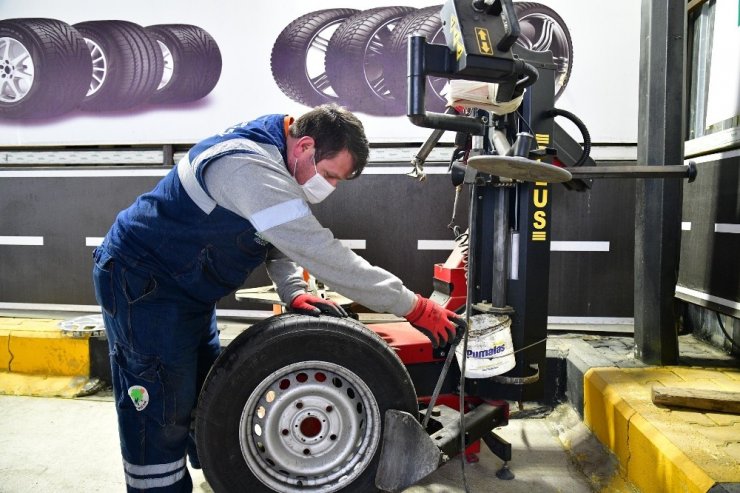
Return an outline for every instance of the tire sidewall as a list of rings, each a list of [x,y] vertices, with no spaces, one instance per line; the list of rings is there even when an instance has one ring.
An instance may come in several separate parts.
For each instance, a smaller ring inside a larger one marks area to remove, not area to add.
[[[398,409],[416,413],[416,397],[407,372],[401,363],[390,358],[396,355],[383,350],[368,334],[358,334],[358,330],[342,332],[348,324],[329,320],[306,317],[307,321],[289,320],[286,327],[252,335],[249,344],[227,348],[213,367],[225,369],[230,377],[214,392],[208,388],[214,373],[214,369],[205,384],[198,413],[197,435],[200,458],[209,481],[216,491],[231,491],[248,489],[248,491],[272,491],[256,478],[249,469],[242,455],[239,439],[239,425],[244,407],[255,388],[275,371],[291,364],[314,360],[334,363],[350,370],[368,386],[378,405],[381,433],[383,417],[387,409]],[[379,458],[380,441],[365,471],[344,490],[353,492],[374,491],[374,476]],[[203,443],[217,443],[223,451],[218,459],[202,450]],[[404,371],[399,379],[399,368]],[[402,389],[404,381],[407,389]]]

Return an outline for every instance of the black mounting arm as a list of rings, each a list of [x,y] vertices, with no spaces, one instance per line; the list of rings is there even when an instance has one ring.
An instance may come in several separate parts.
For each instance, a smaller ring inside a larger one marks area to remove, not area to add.
[[[460,132],[475,135],[485,135],[487,123],[478,118],[429,112],[425,110],[426,76],[432,76],[495,83],[499,84],[498,101],[507,101],[521,95],[525,88],[532,85],[537,81],[539,74],[535,67],[514,55],[511,49],[520,34],[519,26],[511,0],[449,0],[443,5],[441,13],[447,46],[429,44],[423,36],[410,36],[408,46],[408,86],[407,115],[413,124],[422,127]]]

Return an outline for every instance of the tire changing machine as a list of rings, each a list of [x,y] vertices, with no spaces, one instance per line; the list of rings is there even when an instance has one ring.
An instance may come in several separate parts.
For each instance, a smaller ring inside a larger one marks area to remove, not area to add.
[[[510,401],[537,400],[544,394],[550,245],[551,183],[563,183],[569,190],[586,190],[589,178],[695,177],[695,166],[664,166],[596,167],[588,155],[590,144],[587,129],[574,115],[554,108],[555,66],[551,52],[532,52],[516,44],[519,27],[511,0],[448,0],[440,10],[447,45],[433,45],[420,36],[409,37],[407,115],[413,124],[434,130],[412,161],[416,177],[423,178],[423,163],[445,131],[456,132],[457,154],[463,161],[451,163],[453,184],[459,192],[466,185],[470,193],[468,231],[458,235],[457,246],[446,263],[435,265],[433,300],[470,318],[487,313],[510,322],[516,365],[506,373],[483,379],[462,379],[466,367],[453,362],[457,343],[466,354],[468,337],[436,350],[428,339],[405,322],[365,326],[351,319],[279,315],[253,325],[228,345],[213,367],[201,392],[195,426],[197,446],[205,476],[215,491],[343,492],[400,491],[422,479],[457,454],[472,459],[483,441],[505,464],[496,476],[510,480],[511,445],[491,431],[508,423]],[[525,94],[520,108],[501,115],[475,107],[442,114],[426,112],[424,103],[428,76],[498,84],[496,101],[506,102]],[[574,121],[583,134],[583,149],[553,119],[562,115]]]

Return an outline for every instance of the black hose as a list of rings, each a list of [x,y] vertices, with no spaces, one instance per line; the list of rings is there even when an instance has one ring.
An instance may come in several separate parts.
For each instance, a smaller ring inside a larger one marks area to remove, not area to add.
[[[549,117],[562,116],[574,123],[581,133],[583,138],[583,151],[580,157],[573,166],[574,167],[582,166],[589,157],[591,148],[591,138],[587,128],[583,122],[575,115],[569,111],[556,108],[553,108],[547,113]]]
[[[539,73],[537,69],[532,65],[528,63],[524,62],[521,70],[521,74],[524,75],[524,78],[518,80],[515,85],[519,90],[523,89],[532,85],[537,81],[539,77]]]
[[[721,330],[727,339],[731,344],[733,346],[739,350],[740,350],[740,347],[733,339],[728,333],[725,329],[719,312],[716,312],[717,319]]]

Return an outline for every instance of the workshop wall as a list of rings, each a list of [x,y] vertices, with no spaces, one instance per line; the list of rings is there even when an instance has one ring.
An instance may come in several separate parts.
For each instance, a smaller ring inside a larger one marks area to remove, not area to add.
[[[173,145],[183,147],[236,123],[265,113],[283,112],[298,115],[314,104],[335,100],[358,113],[374,146],[402,144],[416,147],[430,132],[410,124],[404,115],[405,48],[384,38],[384,56],[370,61],[383,68],[387,91],[378,102],[367,104],[362,97],[372,76],[351,54],[352,43],[328,40],[343,22],[370,22],[353,15],[383,7],[376,15],[397,15],[396,26],[438,4],[424,0],[409,0],[396,8],[378,0],[363,1],[361,11],[353,1],[284,1],[279,10],[269,3],[222,0],[207,9],[194,0],[132,0],[124,4],[107,3],[4,0],[0,36],[17,37],[17,28],[31,19],[42,18],[34,36],[45,37],[51,27],[100,45],[113,30],[132,32],[144,29],[170,50],[148,54],[141,66],[155,71],[163,65],[161,85],[151,94],[123,94],[110,84],[114,65],[92,61],[97,74],[107,70],[108,81],[94,81],[87,92],[69,63],[58,68],[55,74],[36,71],[39,89],[16,101],[0,101],[0,150],[10,168],[0,169],[0,308],[69,306],[73,308],[95,309],[90,279],[91,253],[119,212],[155,184],[169,167],[132,168],[93,158],[54,160],[70,151],[121,148],[120,156]],[[594,145],[623,146],[631,156],[636,139],[639,44],[639,3],[618,4],[609,0],[582,2],[546,0],[514,4],[530,43],[553,52],[558,61],[557,106],[577,114],[588,126]],[[452,213],[453,191],[443,165],[422,184],[399,175],[409,170],[406,156],[395,163],[372,163],[360,181],[343,184],[330,200],[314,209],[321,222],[368,260],[398,274],[411,289],[430,294],[433,264],[447,259],[453,238],[447,227]],[[553,185],[552,264],[550,279],[550,315],[558,317],[632,317],[633,185],[619,180],[596,184],[593,191],[578,194]],[[197,61],[176,57],[182,39],[196,39],[204,58]],[[320,24],[329,43],[324,51],[307,44],[309,26]],[[222,309],[265,309],[224,299]],[[263,269],[251,276],[248,287],[269,283]],[[202,74],[191,92],[182,83],[186,73]],[[34,153],[48,149],[43,170],[24,166],[41,164]],[[456,219],[463,226],[467,218],[464,198]],[[580,141],[580,133],[565,120],[563,128]],[[47,57],[43,52],[32,54],[40,68]],[[617,73],[619,80],[618,98],[611,91]],[[132,59],[118,57],[117,63],[132,64]],[[450,132],[441,141],[448,144],[454,138]],[[608,30],[599,22],[594,19],[608,19]],[[443,100],[429,101],[436,110]],[[431,42],[442,43],[430,30]],[[609,204],[620,204],[616,215]],[[79,61],[71,47],[67,55]],[[96,169],[75,168],[82,164]]]
[[[106,233],[119,211],[125,208],[140,194],[149,190],[168,170],[162,167],[136,169],[116,168],[79,169],[73,168],[4,170],[0,185],[2,243],[0,247],[0,309],[52,309],[63,307],[91,310],[96,309],[91,279],[92,251]],[[343,183],[327,201],[314,207],[318,219],[366,259],[398,275],[412,290],[428,295],[432,292],[433,263],[445,261],[452,247],[453,235],[447,227],[451,220],[454,191],[444,164],[427,165],[428,179],[421,183],[403,175],[410,170],[408,163],[371,163],[360,179]],[[572,319],[632,317],[633,207],[634,185],[627,180],[603,180],[586,193],[572,192],[559,185],[553,185],[552,255],[550,281],[550,315]],[[264,310],[268,307],[239,302],[230,297],[218,304],[221,309]],[[270,284],[263,268],[251,275],[245,288]],[[464,193],[456,215],[456,223],[465,228],[467,221],[467,200]]]

